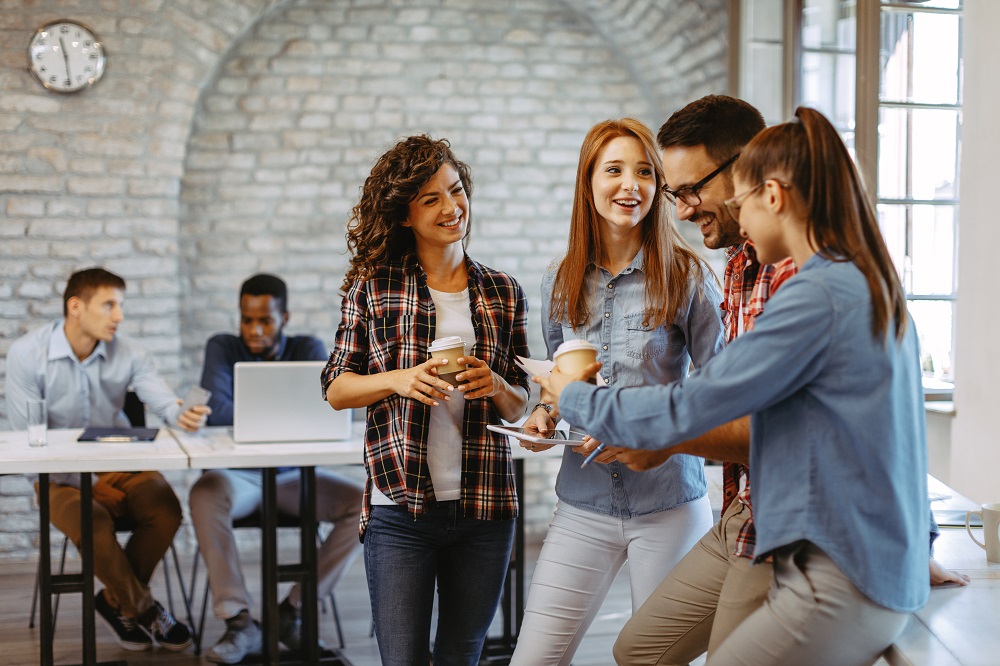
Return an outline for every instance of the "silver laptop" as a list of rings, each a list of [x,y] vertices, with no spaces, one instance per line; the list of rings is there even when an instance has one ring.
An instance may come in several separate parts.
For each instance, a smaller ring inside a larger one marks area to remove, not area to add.
[[[237,443],[318,441],[348,439],[351,434],[351,410],[335,411],[321,396],[320,373],[325,366],[325,361],[277,361],[273,362],[241,362],[234,365],[234,405],[233,438]]]

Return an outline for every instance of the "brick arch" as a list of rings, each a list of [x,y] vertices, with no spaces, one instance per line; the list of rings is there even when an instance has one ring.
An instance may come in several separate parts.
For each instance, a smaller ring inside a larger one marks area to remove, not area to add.
[[[451,139],[459,157],[473,164],[476,183],[472,256],[511,273],[525,286],[533,312],[538,312],[538,283],[547,263],[564,249],[579,144],[590,125],[601,119],[633,114],[656,129],[671,101],[687,95],[670,87],[680,80],[685,91],[716,82],[691,81],[705,73],[680,70],[651,39],[673,35],[669,17],[653,3],[614,3],[543,0],[502,8],[476,4],[459,8],[439,0],[421,0],[405,3],[346,0],[328,3],[293,0],[272,3],[230,44],[201,94],[189,141],[181,194],[180,232],[182,359],[185,379],[196,381],[205,339],[215,331],[236,329],[236,293],[241,280],[255,271],[275,271],[289,280],[293,318],[289,331],[318,333],[330,346],[339,317],[339,288],[347,263],[344,230],[351,206],[374,158],[403,133],[428,132]],[[541,350],[539,323],[531,316],[532,348]],[[635,35],[649,35],[651,45],[640,44]],[[681,0],[673,5],[698,6],[696,0]]]

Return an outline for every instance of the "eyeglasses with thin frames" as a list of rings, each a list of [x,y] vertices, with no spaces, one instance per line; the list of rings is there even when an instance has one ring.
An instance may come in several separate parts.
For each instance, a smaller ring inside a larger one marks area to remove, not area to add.
[[[740,211],[745,200],[752,194],[764,186],[768,181],[773,180],[776,184],[785,189],[790,189],[791,185],[773,178],[766,178],[753,187],[743,192],[724,201],[723,203],[733,220],[739,221]]]
[[[675,190],[670,189],[666,184],[661,189],[661,191],[671,204],[676,204],[679,199],[688,206],[693,207],[700,205],[702,201],[699,192],[713,179],[734,162],[736,161],[740,154],[736,153],[729,158],[713,171],[695,184]]]

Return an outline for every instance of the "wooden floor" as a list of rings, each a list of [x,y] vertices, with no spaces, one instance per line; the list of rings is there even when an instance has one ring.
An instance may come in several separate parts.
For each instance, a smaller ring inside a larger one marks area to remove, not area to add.
[[[0,665],[35,665],[39,663],[39,628],[29,629],[28,622],[35,572],[33,563],[0,564]],[[370,612],[363,562],[359,556],[335,592],[346,643],[344,654],[354,666],[376,666],[380,664],[375,640],[369,636]],[[627,579],[623,570],[614,584],[597,618],[573,661],[574,666],[607,666],[613,663],[611,648],[616,636],[630,614],[630,601]],[[79,595],[69,594],[62,599],[58,616],[55,646],[56,664],[80,663],[81,605]],[[130,664],[154,664],[191,665],[203,663],[191,650],[178,654],[162,650],[140,653],[123,652],[115,642],[109,629],[98,619],[97,626],[98,658],[102,660],[125,659]],[[205,630],[206,648],[221,636],[224,625],[212,616],[210,607]],[[320,616],[320,630],[323,641],[336,646],[336,633],[329,614]],[[259,600],[259,571],[257,562],[245,562],[247,580],[257,587],[250,592]],[[152,582],[155,596],[165,604],[164,578],[158,570]],[[528,582],[538,550],[537,546],[528,551]],[[181,554],[182,568],[186,576],[190,569],[190,558]],[[175,611],[182,605],[175,594]],[[199,589],[196,604],[200,608],[201,594]],[[184,611],[177,610],[178,619],[183,619]]]

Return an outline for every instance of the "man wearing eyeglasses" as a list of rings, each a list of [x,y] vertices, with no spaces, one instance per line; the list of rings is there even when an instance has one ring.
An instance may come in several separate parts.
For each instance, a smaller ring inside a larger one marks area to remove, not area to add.
[[[774,573],[770,561],[753,563],[755,540],[748,469],[745,465],[749,449],[749,417],[744,417],[672,450],[726,461],[723,468],[723,503],[721,520],[696,544],[624,627],[613,649],[618,664],[685,664],[720,645],[737,625],[764,603]],[[766,125],[759,111],[744,101],[726,96],[708,95],[676,111],[659,130],[657,141],[663,152],[664,196],[675,205],[678,218],[698,225],[707,248],[727,251],[722,310],[727,342],[752,329],[755,320],[776,290],[797,271],[790,258],[773,265],[760,265],[752,243],[742,237],[738,221],[739,209],[747,193],[735,198],[731,167],[743,148]],[[930,583],[955,582],[963,585],[969,580],[945,569],[930,558]],[[932,542],[937,525],[931,525]]]

